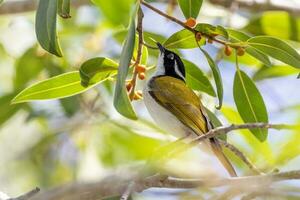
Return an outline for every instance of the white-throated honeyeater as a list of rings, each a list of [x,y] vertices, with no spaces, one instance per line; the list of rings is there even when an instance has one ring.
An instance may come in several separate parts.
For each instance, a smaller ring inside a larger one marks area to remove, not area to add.
[[[207,133],[213,127],[199,98],[194,92],[194,91],[187,86],[185,80],[185,67],[180,57],[175,53],[164,48],[161,44],[157,43],[160,53],[158,60],[156,72],[154,74],[148,81],[144,89],[143,94],[145,104],[150,114],[154,120],[159,126],[175,136],[179,138],[192,135],[197,136]],[[237,176],[233,167],[230,162],[224,154],[220,145],[216,138],[210,138],[209,143],[214,153],[226,169],[231,176]]]

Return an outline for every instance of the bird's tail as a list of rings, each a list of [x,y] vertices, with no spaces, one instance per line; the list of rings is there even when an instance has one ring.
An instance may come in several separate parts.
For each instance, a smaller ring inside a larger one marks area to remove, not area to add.
[[[237,175],[234,168],[228,159],[223,152],[222,149],[221,145],[219,143],[216,138],[210,138],[210,141],[211,147],[214,153],[225,168],[232,177],[237,177]]]

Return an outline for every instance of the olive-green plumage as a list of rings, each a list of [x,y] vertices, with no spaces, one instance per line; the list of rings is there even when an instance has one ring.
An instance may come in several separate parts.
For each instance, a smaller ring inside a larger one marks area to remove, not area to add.
[[[159,76],[157,77],[153,77],[151,81],[149,81],[148,85],[150,94],[156,101],[160,105],[170,112],[183,124],[195,134],[199,135],[207,133],[209,130],[210,123],[208,117],[202,104],[198,96],[191,89],[186,86],[185,82],[176,78],[168,76]],[[216,138],[211,138],[210,141],[211,147],[213,151],[223,165],[231,176],[237,176],[236,172],[230,162],[224,154],[221,147]]]
[[[148,82],[143,92],[144,94],[144,102],[149,112],[158,125],[172,134],[177,137],[183,137],[191,135],[197,136],[200,135],[205,134],[213,127],[198,96],[185,84],[185,72],[184,65],[178,55],[166,49],[161,44],[157,43],[160,51],[156,72]],[[231,176],[237,176],[233,167],[222,151],[220,144],[216,138],[210,138],[209,140],[211,148],[215,154]]]
[[[199,134],[201,133],[205,133],[208,131],[205,119],[201,110],[202,105],[197,95],[189,88],[188,88],[184,82],[178,79],[168,76],[155,77],[149,84],[150,89],[151,87],[150,93],[152,97],[156,99],[159,104],[164,107],[177,117],[179,121],[180,121],[187,126],[194,132]],[[168,87],[165,86],[168,85]]]

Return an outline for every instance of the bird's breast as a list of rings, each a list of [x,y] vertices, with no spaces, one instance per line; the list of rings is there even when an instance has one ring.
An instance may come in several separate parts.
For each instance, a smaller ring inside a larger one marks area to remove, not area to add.
[[[150,89],[147,83],[143,91],[143,97],[145,105],[149,113],[157,125],[164,130],[170,134],[178,138],[183,137],[189,134],[190,130],[178,120],[176,116],[173,115],[173,114],[158,103],[156,101],[151,95],[148,91],[151,91],[151,87]]]

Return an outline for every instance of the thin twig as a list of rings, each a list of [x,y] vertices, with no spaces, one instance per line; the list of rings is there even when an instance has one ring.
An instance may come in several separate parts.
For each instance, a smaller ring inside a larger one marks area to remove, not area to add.
[[[215,137],[222,134],[226,134],[234,130],[245,129],[258,129],[256,128],[265,129],[274,129],[279,130],[284,129],[291,130],[300,127],[300,125],[295,125],[279,124],[259,123],[247,123],[243,124],[233,124],[229,126],[226,126],[218,127],[209,131],[204,135],[199,136],[191,141],[190,144],[194,144],[207,139],[210,138]]]
[[[198,31],[188,26],[182,21],[174,17],[169,15],[154,7],[146,2],[142,0],[141,0],[141,4],[142,4],[153,11],[162,16],[178,24],[184,28],[190,31],[195,34],[199,33],[203,36],[216,42],[226,46],[230,46],[234,48],[238,48],[243,46],[239,45],[232,43],[218,39],[213,36],[203,32]]]
[[[121,200],[128,200],[128,199],[133,191],[134,191],[135,183],[134,181],[133,181],[129,183],[126,189],[122,195],[120,199]]]
[[[131,81],[131,89],[129,93],[129,97],[132,101],[133,100],[135,93],[135,89],[138,73],[138,72],[137,68],[140,63],[141,59],[144,41],[143,38],[143,19],[144,15],[142,10],[140,6],[138,9],[138,12],[137,29],[139,39],[138,42],[137,56],[135,61],[133,75]]]
[[[222,140],[218,140],[220,144],[227,148],[231,151],[245,163],[249,168],[251,170],[256,174],[258,175],[263,174],[265,174],[260,171],[260,170],[255,167],[257,166],[254,166],[246,156],[237,148],[233,145]]]
[[[254,129],[259,128],[263,129],[263,128],[280,130],[281,129],[292,129],[299,128],[300,126],[300,125],[296,125],[278,124],[258,123],[247,123],[243,124],[235,125],[233,124],[229,126],[223,126],[219,127],[209,130],[206,134],[198,136],[192,140],[187,144],[182,144],[175,149],[166,156],[171,157],[173,157],[172,156],[185,151],[201,142],[210,138],[216,137],[222,134],[226,134],[234,130],[245,129]],[[252,167],[249,169],[253,169],[253,167],[250,163],[246,161],[246,156],[243,155],[239,150],[235,149],[235,153],[244,161],[247,166]],[[235,148],[231,146],[230,147],[232,151]]]
[[[180,25],[186,29],[194,33],[198,32],[197,31],[190,27],[185,24],[185,23],[178,19],[165,13],[154,7],[146,2],[142,0],[141,3],[142,4],[155,12],[160,15]]]

